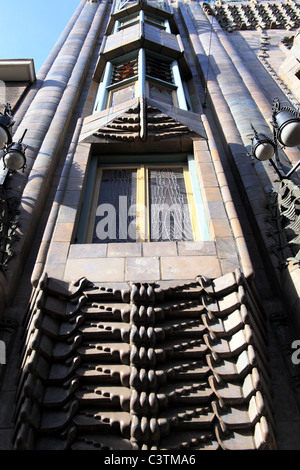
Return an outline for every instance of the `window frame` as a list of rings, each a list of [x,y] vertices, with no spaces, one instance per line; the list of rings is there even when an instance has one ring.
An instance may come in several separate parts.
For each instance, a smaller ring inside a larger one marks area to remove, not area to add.
[[[135,162],[129,163],[117,164],[103,163],[99,162],[95,171],[92,193],[90,203],[89,215],[86,221],[86,227],[83,243],[93,243],[93,236],[95,228],[96,211],[99,203],[99,197],[103,171],[113,169],[137,169],[137,185],[136,204],[138,209],[135,216],[137,231],[137,239],[130,242],[140,242],[152,243],[151,236],[150,205],[149,194],[150,196],[149,185],[149,170],[156,169],[182,168],[186,193],[189,209],[190,220],[193,233],[193,241],[197,241],[202,240],[199,226],[193,188],[187,161],[183,162],[171,162],[159,163],[154,162],[140,163]],[[115,240],[104,240],[103,243],[113,243]],[[146,213],[140,212],[142,208],[146,208]],[[124,240],[124,244],[129,241]]]
[[[187,165],[192,186],[192,193],[196,211],[197,226],[200,233],[200,241],[212,241],[212,233],[209,226],[209,219],[207,209],[204,202],[205,200],[202,195],[195,159],[193,153],[184,153],[160,154],[153,154],[133,155],[127,154],[126,157],[127,166],[138,165],[141,161],[141,157],[144,163],[153,163],[157,167],[163,160],[165,168],[174,164]],[[81,244],[89,243],[87,236],[88,222],[91,215],[91,204],[93,196],[95,193],[94,189],[96,181],[97,168],[102,165],[119,166],[124,164],[124,155],[120,154],[107,154],[100,156],[93,156],[90,162],[81,209],[79,216],[76,238],[74,243]]]
[[[139,58],[137,53],[130,53],[132,54],[122,56],[122,60],[112,61],[111,64],[111,69],[109,79],[109,83],[106,87],[106,106],[107,108],[112,106],[113,93],[119,90],[126,88],[134,83],[135,85],[135,98],[138,94],[138,90],[139,76]],[[112,83],[113,71],[114,67],[120,64],[128,62],[136,58],[137,64],[137,73],[134,75],[118,82]]]
[[[117,105],[118,104],[113,104],[113,96],[115,92],[128,88],[130,85],[134,85],[134,98],[137,96],[138,92],[138,80],[135,78],[131,77],[130,79],[127,79],[123,81],[118,84],[113,84],[107,87],[107,108],[112,107]]]
[[[142,96],[149,97],[149,87],[151,83],[155,85],[159,88],[169,90],[172,100],[171,106],[178,107],[181,109],[188,110],[187,101],[177,61],[170,59],[164,55],[152,52],[143,48],[141,48],[133,52],[124,55],[120,58],[107,62],[106,66],[103,73],[102,78],[99,84],[98,91],[96,95],[93,113],[99,112],[107,108],[111,107],[112,99],[112,93],[117,90],[124,88],[135,82],[136,86],[135,91],[135,97],[140,97]],[[137,72],[134,76],[125,79],[117,83],[112,83],[113,66],[124,63],[133,59],[137,58]],[[172,76],[172,82],[167,81],[150,75],[146,73],[147,69],[147,57],[155,59],[169,65]]]

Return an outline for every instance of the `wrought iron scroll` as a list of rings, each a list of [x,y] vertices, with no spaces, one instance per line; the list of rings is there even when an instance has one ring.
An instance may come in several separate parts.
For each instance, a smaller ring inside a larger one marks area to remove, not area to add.
[[[268,235],[274,239],[274,243],[271,248],[272,252],[279,258],[279,268],[284,268],[290,262],[295,264],[300,263],[300,188],[292,181],[288,179],[283,179],[280,184],[278,191],[272,190],[269,196],[270,198],[269,209],[272,215],[267,218],[273,228],[268,231]]]
[[[16,231],[18,227],[18,223],[16,220],[16,216],[18,213],[19,199],[15,197],[8,197],[5,187],[2,185],[0,185],[0,267],[5,270],[9,261],[14,255],[14,251],[13,246],[15,242],[18,238]]]

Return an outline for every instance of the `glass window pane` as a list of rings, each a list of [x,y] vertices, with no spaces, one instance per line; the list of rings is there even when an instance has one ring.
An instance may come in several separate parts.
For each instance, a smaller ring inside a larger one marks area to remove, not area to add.
[[[111,105],[112,106],[114,106],[122,103],[134,98],[135,96],[135,84],[133,84],[126,87],[116,90],[112,92]]]
[[[147,15],[145,15],[145,22],[152,25],[153,26],[163,29],[166,29],[164,22],[164,20],[159,20],[158,18]]]
[[[174,83],[173,76],[170,63],[167,63],[152,57],[147,56],[146,61],[146,74],[152,77],[165,81],[165,82]]]
[[[109,169],[102,171],[102,175],[95,221],[93,239],[93,243],[123,242],[133,242],[137,240],[136,229],[136,207],[137,181],[137,169]]]
[[[139,15],[138,13],[136,14],[131,16],[124,19],[120,20],[119,25],[119,30],[126,28],[138,22],[139,22]]]
[[[111,82],[112,84],[121,82],[122,81],[130,78],[138,74],[138,62],[137,58],[133,58],[135,59],[117,64],[113,67],[112,78]]]
[[[165,169],[149,170],[149,190],[150,212],[150,237],[151,241],[184,241],[193,240],[193,234],[186,191],[183,171],[182,167],[177,169]]]
[[[149,83],[149,97],[160,102],[163,102],[168,104],[173,105],[173,94],[172,90],[169,90],[163,87],[160,87],[156,85]]]

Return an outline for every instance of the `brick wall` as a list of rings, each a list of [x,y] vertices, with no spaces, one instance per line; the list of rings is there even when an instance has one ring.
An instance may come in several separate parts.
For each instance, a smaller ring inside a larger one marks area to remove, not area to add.
[[[9,81],[5,82],[1,81],[0,92],[0,108],[1,110],[8,101],[10,103],[13,110],[16,108],[19,102],[24,96],[30,83],[29,81],[21,82],[13,82]]]

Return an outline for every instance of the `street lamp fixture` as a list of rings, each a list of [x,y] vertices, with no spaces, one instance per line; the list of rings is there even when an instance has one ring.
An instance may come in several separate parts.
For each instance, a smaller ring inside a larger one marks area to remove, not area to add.
[[[254,132],[252,139],[250,156],[262,161],[270,160],[270,162],[281,179],[285,178],[289,178],[300,165],[300,159],[287,174],[284,174],[280,168],[279,170],[280,162],[278,152],[278,147],[280,143],[283,147],[294,147],[300,145],[300,116],[299,112],[289,107],[281,107],[278,97],[273,100],[272,119],[271,123],[273,127],[273,139],[262,133],[258,133],[255,129],[251,123],[251,125]],[[276,163],[274,162],[273,157],[275,157]]]
[[[276,139],[285,147],[294,147],[300,145],[300,118],[299,111],[294,110],[289,107],[282,107],[277,97],[273,102],[273,119],[272,124],[274,128]]]
[[[257,133],[253,125],[251,123],[252,130],[253,128],[254,135],[252,139],[251,155],[261,161],[265,161],[271,159],[274,155],[276,151],[276,145],[274,141],[263,133]]]
[[[3,160],[4,170],[0,176],[0,270],[6,270],[8,262],[14,254],[13,245],[17,237],[17,231],[18,224],[16,218],[20,201],[18,197],[8,195],[6,189],[6,179],[10,172],[22,169],[24,171],[26,164],[26,160],[25,153],[26,147],[23,143],[23,139],[28,129],[23,132],[21,139],[17,142],[13,141],[10,129],[14,124],[9,103],[4,107],[4,114],[0,113],[0,153]]]
[[[11,108],[9,104],[10,103],[7,103],[4,109],[4,113],[0,113],[0,150],[3,150],[6,146],[7,145],[11,144],[12,140],[10,129],[13,126],[14,122],[11,113]]]
[[[6,146],[3,157],[4,169],[6,168],[9,170],[14,171],[22,169],[23,173],[26,166],[26,160],[25,153],[26,147],[23,143],[23,139],[27,131],[27,128],[23,134],[21,138],[18,142],[13,142]]]

